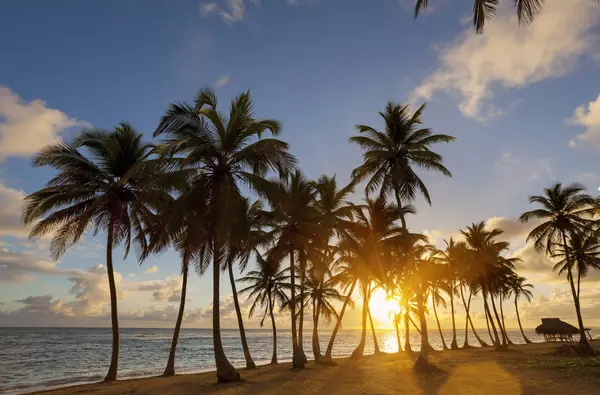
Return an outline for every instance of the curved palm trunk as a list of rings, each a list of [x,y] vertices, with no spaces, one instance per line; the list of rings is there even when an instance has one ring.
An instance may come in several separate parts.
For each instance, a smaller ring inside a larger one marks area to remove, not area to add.
[[[359,344],[353,352],[350,358],[359,358],[363,356],[365,345],[366,340],[366,336],[367,316],[368,308],[367,291],[365,286],[363,292],[363,296],[362,319],[362,326],[361,339]]]
[[[503,312],[503,299],[504,299],[502,295],[500,295],[500,311],[502,322],[502,326],[504,331],[505,337],[506,335],[506,340],[509,345],[515,345],[510,339],[508,336],[507,330],[506,329],[505,320]]]
[[[223,347],[220,330],[220,276],[221,266],[220,268],[221,248],[219,244],[215,239],[214,243],[213,256],[213,318],[213,342],[218,382],[227,382],[240,380],[240,375],[227,359]]]
[[[119,348],[120,340],[118,320],[117,301],[116,287],[114,275],[114,271],[112,259],[112,255],[114,232],[114,222],[111,218],[108,228],[106,260],[107,260],[107,272],[109,284],[111,307],[112,346],[111,363],[107,374],[104,381],[113,381],[117,379],[118,371]]]
[[[271,364],[276,364],[278,363],[277,358],[277,342],[276,323],[274,318],[273,309],[273,303],[271,293],[269,290],[268,295],[269,311],[272,323],[273,339],[273,351],[272,355]]]
[[[336,336],[341,326],[342,320],[347,306],[351,296],[353,292],[357,282],[357,280],[354,280],[343,304],[340,314],[333,331],[325,354],[324,359],[331,360],[331,356]]]
[[[247,369],[255,369],[256,366],[251,356],[246,337],[245,332],[242,315],[239,303],[233,272],[232,266],[233,266],[231,261],[228,265],[229,278],[233,296],[235,310],[236,312],[242,347],[245,359]]]
[[[421,330],[421,349],[418,357],[415,363],[413,368],[419,370],[427,370],[429,366],[429,352],[430,346],[428,340],[428,334],[427,323],[425,315],[424,299],[424,295],[420,289],[418,299],[418,310],[420,322]]]
[[[306,355],[304,351],[303,333],[304,313],[304,293],[305,289],[306,267],[306,257],[304,251],[300,250],[300,283],[300,305],[298,329],[298,351],[299,355],[303,360],[306,365],[307,359]]]
[[[314,309],[313,319],[314,325],[313,324],[312,347],[313,355],[316,362],[320,361],[321,359],[320,346],[319,342],[318,329],[319,319],[321,312],[321,304],[318,299],[313,305]]]
[[[495,304],[494,297],[491,293],[490,296],[491,300],[495,318],[498,324],[498,328],[500,332],[502,338],[501,343],[502,347],[507,347],[508,345],[506,337],[504,330],[502,326],[502,322],[499,315]],[[492,321],[492,327],[494,324],[493,317],[491,317]]]
[[[482,340],[477,333],[474,327],[472,320],[470,316],[470,306],[472,298],[472,290],[469,290],[469,294],[468,301],[465,300],[463,289],[461,284],[460,291],[461,299],[463,303],[465,310],[466,315],[465,324],[465,340],[463,348],[467,348],[470,347],[468,340],[468,328],[470,323],[474,335],[479,343],[480,347],[488,347],[489,345]]]
[[[404,351],[407,352],[412,352],[411,345],[410,347],[409,322],[410,317],[409,314],[409,305],[408,301],[405,301],[405,312],[404,316],[405,328],[405,338]]]
[[[568,267],[568,278],[575,306],[580,334],[580,338],[579,343],[582,352],[586,354],[593,354],[593,350],[588,341],[585,335],[585,328],[583,322],[580,306],[579,299],[579,292],[577,292],[575,288],[571,266],[570,258],[568,253],[566,237],[564,230],[562,233],[563,243],[563,247],[566,256]],[[579,276],[578,281],[581,280]]]
[[[182,268],[182,288],[181,293],[179,310],[175,327],[170,351],[167,364],[163,376],[171,376],[175,375],[175,366],[174,368],[176,349],[179,335],[182,323],[185,306],[187,288],[188,270],[189,270],[188,263],[187,255],[185,256]]]
[[[493,330],[494,337],[492,338],[494,345],[494,346],[499,347],[501,346],[501,342],[497,332],[495,324],[488,304],[486,292],[484,290],[483,295],[484,303],[484,307],[487,312],[488,315],[489,313],[489,318],[491,326]]]
[[[372,318],[370,311],[370,309],[368,309],[367,314],[368,312],[368,316],[372,331],[372,335],[374,344],[374,354],[376,355],[381,353],[380,350],[378,343],[374,326]]]
[[[489,317],[489,313],[487,309],[487,308],[484,307],[484,311],[486,319],[486,325],[489,337],[493,344],[495,345],[494,338],[492,334],[491,329]]]
[[[516,296],[514,301],[517,318],[520,330],[520,331],[525,342],[528,344],[532,343],[526,336],[523,330],[520,318],[518,307],[518,302]]]
[[[434,313],[438,328],[440,337],[442,344],[443,350],[447,350],[449,349],[446,344],[445,341],[442,331],[442,330],[438,316],[435,302],[433,302],[433,307]]]
[[[396,333],[397,341],[398,353],[402,352],[400,335],[399,326],[399,317],[397,316],[395,317],[394,318],[394,324]]]
[[[298,338],[297,336],[295,303],[290,303],[292,331],[293,364],[293,368],[304,368],[305,363],[298,352]],[[290,260],[291,291],[291,301],[295,301],[295,271],[294,254],[294,250],[292,246],[290,246],[290,252],[289,250]]]
[[[400,221],[401,219],[401,224],[403,229],[407,229],[407,226],[404,214],[402,210],[402,204],[399,192],[399,191],[396,187],[395,192],[395,196],[399,213]]]
[[[455,320],[454,299],[454,282],[452,282],[451,285],[450,299],[451,311],[452,327],[453,333],[453,337],[451,342],[450,349],[458,349],[457,339],[456,324]]]

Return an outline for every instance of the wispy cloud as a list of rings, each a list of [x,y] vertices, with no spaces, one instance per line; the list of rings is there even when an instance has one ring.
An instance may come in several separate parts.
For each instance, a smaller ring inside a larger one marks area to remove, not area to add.
[[[218,2],[201,3],[200,8],[200,12],[202,16],[206,17],[214,14],[220,16],[226,23],[231,24],[241,21],[244,19],[246,11],[246,5],[245,0],[228,0],[226,5],[222,5]],[[250,4],[256,6],[260,5],[260,0],[249,0]]]
[[[217,87],[221,87],[224,86],[228,84],[230,80],[230,78],[229,74],[226,74],[222,76],[215,82],[215,86]]]
[[[600,8],[588,0],[550,1],[533,24],[519,29],[513,9],[503,9],[489,25],[484,35],[476,35],[470,27],[441,53],[439,68],[423,81],[411,94],[411,101],[431,99],[437,92],[457,92],[460,98],[459,109],[465,116],[481,120],[485,120],[503,113],[489,102],[493,95],[493,90],[499,86],[506,89],[517,88],[536,82],[565,75],[574,70],[583,56],[592,52],[595,47],[597,37],[591,31],[600,19]]]
[[[592,145],[597,149],[600,150],[600,94],[595,101],[591,101],[587,105],[583,105],[577,108],[576,109],[572,118],[568,120],[568,123],[585,127],[585,132],[576,136],[576,137],[569,142],[569,147],[575,147],[579,145],[579,143],[588,143]]]
[[[145,270],[145,274],[151,274],[155,273],[159,270],[158,266],[154,265]]]

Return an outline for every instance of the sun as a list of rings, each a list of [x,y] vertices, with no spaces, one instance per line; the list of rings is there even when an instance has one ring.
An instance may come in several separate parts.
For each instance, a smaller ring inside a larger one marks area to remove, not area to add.
[[[369,309],[371,313],[372,317],[381,323],[390,322],[393,320],[394,315],[400,311],[400,307],[398,301],[390,298],[388,298],[387,294],[381,289],[377,289],[372,293],[371,298],[369,304]]]

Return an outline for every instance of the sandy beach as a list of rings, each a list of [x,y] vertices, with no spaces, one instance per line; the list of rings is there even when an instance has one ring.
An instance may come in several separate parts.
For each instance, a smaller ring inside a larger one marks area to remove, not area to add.
[[[253,371],[242,370],[243,382],[217,385],[214,372],[177,376],[170,378],[155,377],[106,383],[82,385],[39,392],[35,394],[67,395],[84,394],[178,394],[201,393],[206,394],[316,394],[322,395],[333,394],[437,394],[441,395],[458,394],[546,394],[597,394],[600,390],[600,358],[581,358],[550,355],[557,348],[557,344],[540,344],[515,346],[503,351],[496,351],[490,348],[460,350],[432,353],[431,360],[445,372],[433,374],[418,374],[412,371],[412,357],[402,354],[387,354],[376,356],[367,356],[360,360],[338,359],[336,366],[321,366],[310,362],[307,369],[300,371],[293,371],[289,363],[260,367]]]

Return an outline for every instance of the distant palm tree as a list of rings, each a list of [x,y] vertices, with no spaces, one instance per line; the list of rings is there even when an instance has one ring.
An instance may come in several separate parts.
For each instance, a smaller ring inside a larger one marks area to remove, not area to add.
[[[267,314],[269,314],[272,323],[273,339],[273,350],[271,364],[277,364],[277,335],[276,324],[273,310],[276,305],[283,306],[288,303],[288,297],[286,292],[290,287],[290,283],[289,268],[281,269],[278,263],[265,260],[257,250],[255,254],[258,268],[259,269],[248,272],[247,275],[239,279],[238,282],[249,283],[249,286],[240,290],[242,294],[249,293],[248,298],[254,298],[254,302],[251,306],[249,313],[249,317],[253,316],[257,308],[265,308],[260,324],[262,328]]]
[[[296,301],[296,268],[295,258],[298,254],[301,265],[305,265],[305,253],[312,248],[312,243],[318,240],[328,240],[330,231],[322,226],[320,213],[315,206],[316,194],[314,183],[306,179],[300,172],[296,170],[285,179],[272,182],[269,188],[265,190],[265,197],[271,209],[269,216],[272,229],[272,237],[276,242],[269,252],[269,259],[278,262],[282,261],[285,256],[289,256],[291,281],[291,299]],[[301,347],[297,325],[296,304],[290,302],[292,329],[293,361],[294,368],[303,368],[306,363],[306,357]],[[303,271],[304,267],[300,267],[300,275],[303,279]]]
[[[526,336],[523,330],[520,318],[518,307],[518,301],[520,297],[524,297],[528,302],[531,302],[533,295],[530,289],[532,289],[533,285],[526,282],[528,280],[524,277],[518,276],[511,276],[509,283],[509,296],[514,294],[514,302],[516,314],[519,326],[522,336],[524,340],[527,344],[532,343]]]
[[[175,376],[175,359],[176,349],[184,315],[189,267],[191,263],[195,264],[198,273],[203,274],[207,267],[209,258],[208,253],[210,249],[210,235],[207,224],[209,218],[207,200],[203,193],[205,188],[200,188],[192,183],[179,192],[179,196],[164,207],[160,209],[158,214],[152,222],[148,230],[150,237],[150,243],[146,253],[159,253],[171,246],[180,254],[181,258],[182,285],[179,309],[167,364],[163,376]]]
[[[104,231],[107,235],[107,250],[106,263],[111,303],[112,345],[111,364],[104,381],[117,380],[119,349],[119,333],[117,307],[117,298],[112,255],[113,247],[124,244],[126,257],[129,252],[132,238],[143,252],[147,247],[144,231],[144,221],[149,217],[152,208],[168,199],[166,185],[161,185],[156,161],[147,160],[153,147],[142,142],[142,135],[138,133],[127,123],[121,123],[112,131],[93,129],[83,131],[71,144],[57,143],[46,147],[33,158],[33,165],[37,167],[48,166],[58,170],[58,174],[48,182],[46,187],[26,197],[22,216],[25,224],[35,223],[30,234],[30,238],[53,232],[50,251],[53,258],[57,259],[70,247],[77,243],[87,228],[93,227],[95,232]],[[90,154],[88,158],[81,149]]]
[[[444,272],[446,268],[441,267],[438,263],[433,269],[430,291],[432,305],[442,345],[443,350],[447,350],[449,349],[445,341],[437,312],[437,305],[446,308],[447,304],[441,292],[451,293],[445,279],[445,274]]]
[[[474,0],[473,13],[473,24],[478,34],[483,32],[486,21],[493,18],[496,13],[499,4],[499,0]],[[542,9],[545,0],[513,0],[513,2],[517,12],[518,21],[520,25],[525,25],[531,23]],[[427,8],[429,0],[416,0],[415,11],[415,19],[419,14],[419,13]],[[591,0],[597,2],[599,0]]]
[[[252,369],[257,368],[251,356],[246,337],[241,310],[238,298],[233,271],[234,264],[238,263],[241,273],[245,270],[250,257],[256,249],[261,246],[265,246],[270,240],[270,235],[265,229],[268,224],[267,216],[263,209],[262,202],[258,200],[251,204],[249,198],[242,198],[238,213],[232,226],[229,242],[229,247],[226,256],[226,268],[228,272],[233,298],[241,341],[247,368]]]
[[[392,193],[395,197],[402,225],[406,229],[405,213],[402,208],[414,200],[418,192],[422,194],[427,202],[431,205],[431,199],[428,191],[424,183],[414,170],[413,166],[440,172],[446,176],[451,177],[450,171],[443,165],[442,156],[432,151],[430,146],[434,144],[451,142],[456,139],[451,136],[440,134],[433,134],[429,128],[420,128],[422,114],[425,109],[425,103],[412,114],[409,105],[402,105],[389,102],[385,111],[380,113],[385,123],[385,131],[381,132],[369,126],[357,124],[356,128],[360,135],[352,137],[348,141],[359,145],[364,151],[363,156],[364,163],[352,171],[353,182],[358,183],[364,180],[368,179],[365,189],[367,196],[379,190],[381,195]]]
[[[452,237],[446,242],[446,249],[437,251],[437,254],[443,263],[447,265],[444,278],[447,284],[447,292],[450,298],[452,325],[453,335],[450,347],[452,349],[458,349],[454,303],[454,297],[457,292],[457,287],[459,286],[460,276],[460,269],[463,266],[468,254],[466,246],[464,242],[456,242]]]
[[[218,381],[230,381],[239,380],[240,376],[228,360],[223,349],[220,327],[220,272],[224,263],[232,226],[243,202],[240,186],[245,185],[259,193],[269,183],[262,177],[271,171],[287,172],[295,167],[295,159],[288,151],[288,143],[272,138],[262,138],[262,134],[267,130],[276,136],[280,130],[279,122],[272,120],[256,120],[253,111],[253,105],[249,91],[238,96],[232,101],[228,120],[217,109],[217,99],[215,93],[208,88],[202,88],[194,99],[194,104],[178,103],[171,104],[154,134],[156,136],[166,135],[163,154],[170,157],[173,163],[181,168],[192,168],[197,170],[208,190],[211,219],[211,246],[213,261],[213,342]]]
[[[591,196],[584,193],[584,188],[576,183],[564,187],[561,183],[557,183],[549,188],[544,189],[544,195],[529,197],[530,203],[538,203],[542,208],[523,213],[520,218],[523,223],[532,220],[536,220],[542,222],[529,233],[527,241],[533,240],[535,249],[539,251],[545,250],[546,254],[554,257],[559,247],[564,257],[559,273],[566,271],[576,311],[580,333],[580,341],[581,351],[588,354],[593,353],[585,334],[578,293],[575,287],[573,271],[576,261],[570,254],[570,245],[576,245],[578,238],[590,224],[590,219],[596,212],[596,201]]]

